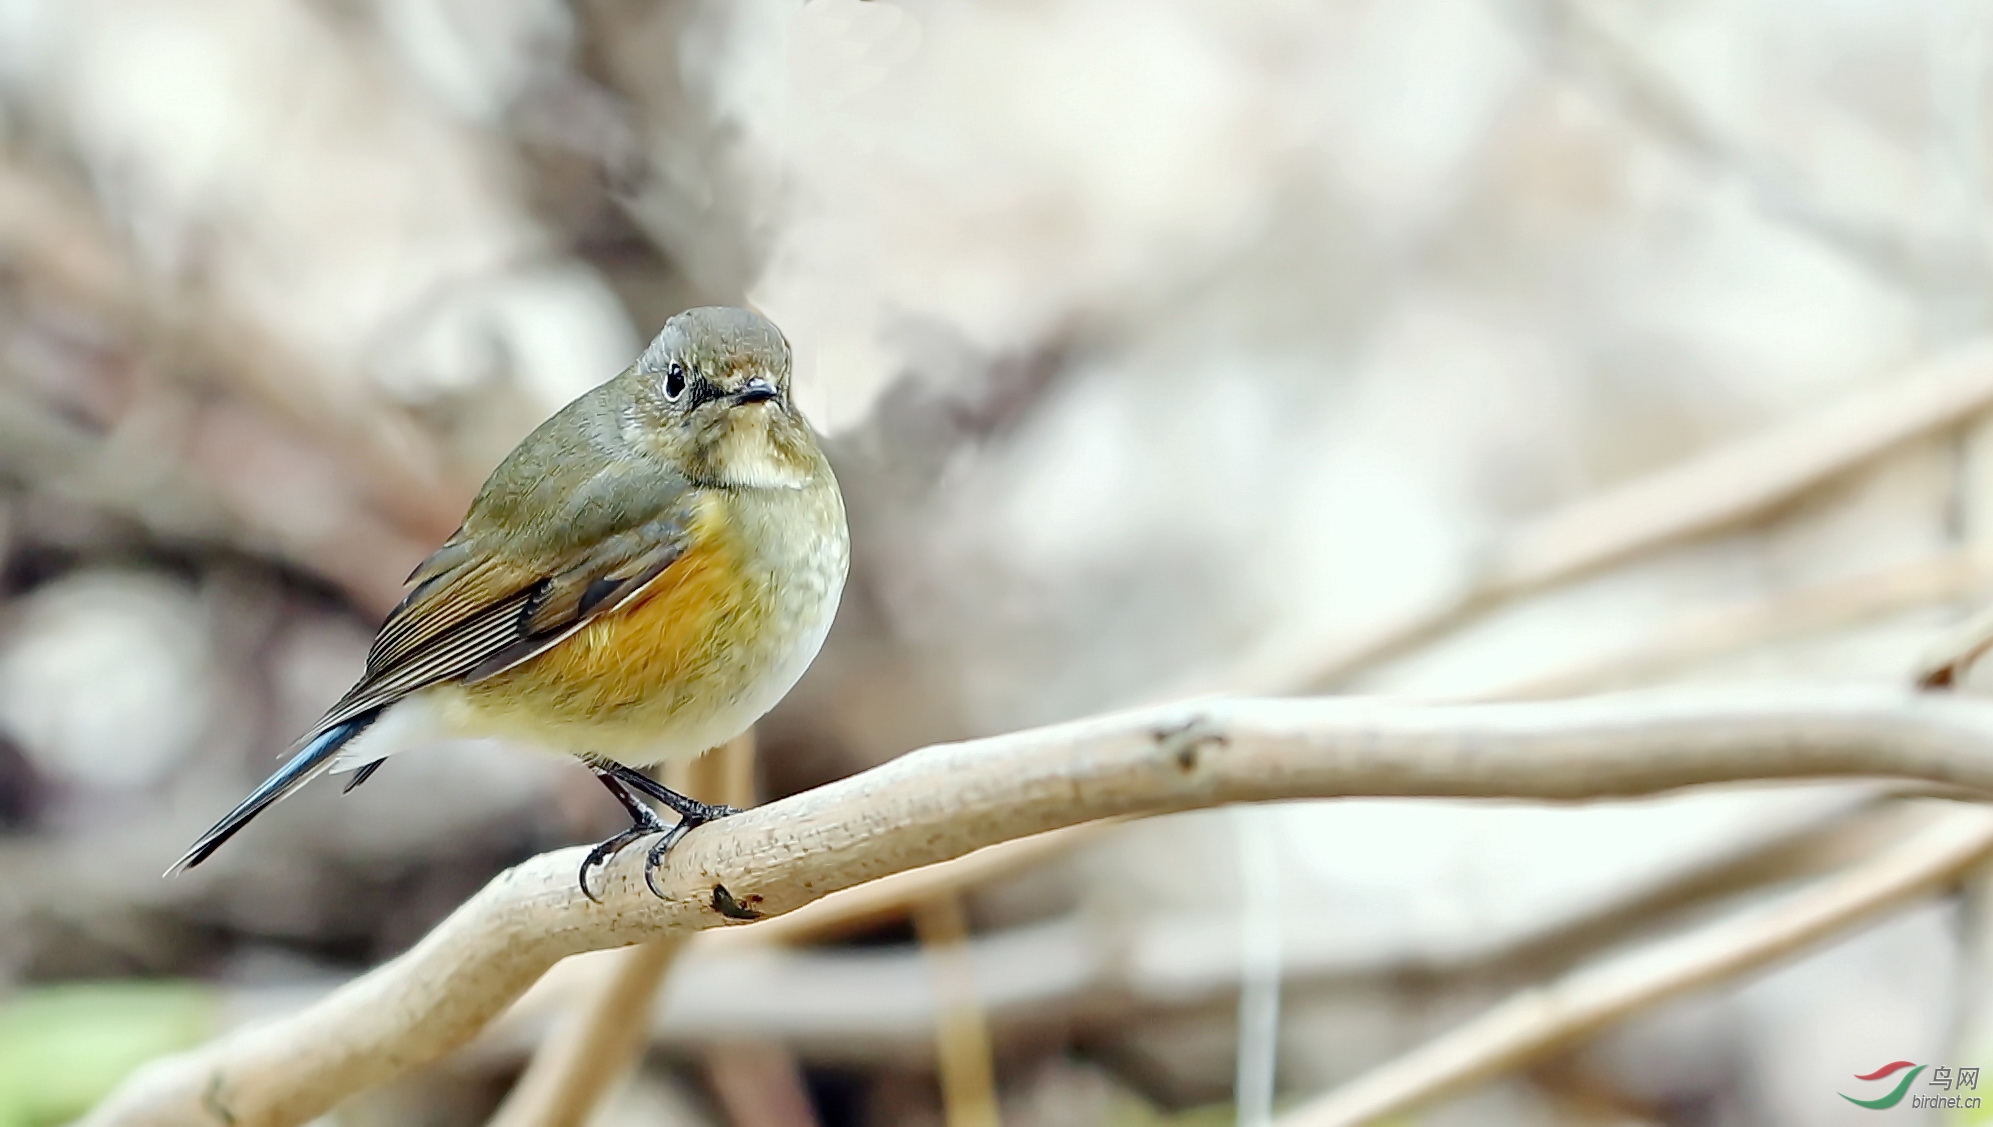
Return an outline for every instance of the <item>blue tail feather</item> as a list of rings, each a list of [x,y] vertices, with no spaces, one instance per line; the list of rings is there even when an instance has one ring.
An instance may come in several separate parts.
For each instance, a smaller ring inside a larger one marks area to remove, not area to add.
[[[336,725],[319,734],[202,836],[167,872],[169,876],[199,864],[266,808],[297,790],[326,769],[342,746],[366,729],[377,716],[377,711]]]

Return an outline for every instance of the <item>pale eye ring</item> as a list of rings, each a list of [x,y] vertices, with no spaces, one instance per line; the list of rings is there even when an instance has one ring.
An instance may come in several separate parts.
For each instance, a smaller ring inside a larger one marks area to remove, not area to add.
[[[677,400],[683,391],[686,381],[686,371],[683,364],[675,362],[669,366],[663,386],[664,393],[669,400]]]

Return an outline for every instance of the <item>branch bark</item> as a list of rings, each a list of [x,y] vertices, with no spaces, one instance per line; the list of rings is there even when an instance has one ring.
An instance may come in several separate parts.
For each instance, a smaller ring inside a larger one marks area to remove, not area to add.
[[[1609,948],[1654,935],[1713,902],[1812,879],[1853,863],[1929,819],[1929,807],[1904,801],[1940,788],[1895,784],[1828,785],[1824,790],[1848,792],[1803,814],[1771,813],[1758,836],[1735,840],[1672,871],[1635,878],[1615,895],[1548,912],[1530,923],[1478,929],[1389,953],[1330,940],[1336,917],[1298,920],[1305,931],[1325,937],[1320,943],[1289,944],[1282,957],[1286,987],[1302,994],[1388,980],[1427,994],[1445,990],[1515,988],[1552,977]],[[930,1065],[941,1004],[927,958],[916,945],[772,951],[760,934],[807,909],[752,925],[697,933],[682,952],[649,1031],[653,1044],[681,1053],[752,1041],[779,1042],[809,1061],[843,1067]],[[1237,994],[1241,968],[1236,942],[1213,937],[1225,925],[1199,910],[1107,918],[1083,906],[1055,919],[980,932],[967,944],[977,995],[993,1027],[1010,1031],[1057,1026],[1085,1040],[1148,1014],[1224,1005]],[[544,1049],[569,1012],[617,973],[625,949],[581,955],[553,969],[453,1059],[474,1070],[499,1072]],[[231,990],[231,1012],[269,1016],[302,1008],[337,984],[311,995],[288,985]]]
[[[559,958],[782,913],[841,889],[1023,835],[1096,819],[1273,799],[1420,795],[1570,801],[1649,794],[1692,785],[1748,780],[1867,776],[1913,778],[1993,793],[1993,707],[1967,700],[1876,690],[1824,690],[1612,698],[1520,705],[1425,706],[1361,701],[1210,701],[1125,713],[917,751],[869,771],[705,827],[687,837],[662,876],[663,897],[645,891],[640,857],[605,874],[604,903],[590,903],[575,887],[580,847],[546,853],[500,875],[410,951],[294,1015],[145,1068],[83,1122],[93,1127],[146,1124],[251,1127],[304,1122],[358,1091],[462,1045]]]

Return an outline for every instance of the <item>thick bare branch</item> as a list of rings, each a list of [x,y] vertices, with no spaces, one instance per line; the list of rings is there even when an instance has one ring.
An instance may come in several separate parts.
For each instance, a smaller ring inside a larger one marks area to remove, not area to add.
[[[1901,801],[1921,783],[1835,784],[1802,811],[1770,814],[1745,838],[1597,898],[1523,922],[1439,936],[1393,953],[1336,940],[1333,914],[1303,929],[1320,940],[1286,945],[1282,969],[1289,988],[1303,991],[1385,980],[1436,989],[1505,987],[1547,978],[1608,947],[1645,936],[1714,901],[1822,875],[1858,860],[1928,819],[1928,807]],[[717,1044],[779,1041],[811,1060],[849,1065],[929,1059],[942,1004],[928,957],[914,944],[769,951],[757,935],[833,898],[753,925],[700,932],[680,955],[650,1031],[655,1043],[697,1053]],[[1241,966],[1236,943],[1214,938],[1214,920],[1197,911],[1105,917],[1083,908],[1055,919],[980,932],[967,943],[977,995],[993,1026],[1009,1030],[1050,1022],[1074,1031],[1108,1030],[1143,1013],[1221,1003],[1239,989]],[[476,1068],[504,1069],[528,1054],[539,1054],[570,1008],[599,992],[633,948],[577,956],[551,971],[463,1052]],[[233,994],[237,1011],[267,1015],[297,1009],[313,999],[291,987],[256,987]],[[1169,952],[1165,960],[1129,952]]]
[[[591,903],[574,886],[580,848],[547,853],[502,874],[410,951],[297,1014],[145,1069],[84,1122],[93,1125],[226,1123],[242,1127],[303,1122],[346,1096],[460,1046],[556,961],[571,954],[786,912],[834,891],[1015,837],[1105,817],[1166,812],[1238,801],[1366,795],[1433,795],[1566,801],[1638,795],[1705,783],[1846,776],[1909,777],[1993,793],[1993,708],[1969,700],[1847,689],[1716,695],[1604,698],[1551,704],[1432,706],[1356,701],[1213,701],[1132,712],[918,751],[864,773],[727,819],[688,836],[661,879],[666,896],[649,895],[635,863],[618,865],[607,877],[604,903]]]

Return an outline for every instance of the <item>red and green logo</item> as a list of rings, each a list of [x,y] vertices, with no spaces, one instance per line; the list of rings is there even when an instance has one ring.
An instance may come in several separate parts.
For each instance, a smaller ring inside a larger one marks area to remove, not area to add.
[[[1869,1082],[1884,1080],[1900,1072],[1906,1073],[1892,1090],[1881,1096],[1873,1099],[1861,1099],[1841,1093],[1843,1098],[1860,1107],[1879,1110],[1893,1108],[1903,1100],[1919,1074],[1923,1072],[1925,1067],[1906,1060],[1900,1060],[1887,1064],[1871,1073],[1855,1076],[1858,1081]]]

